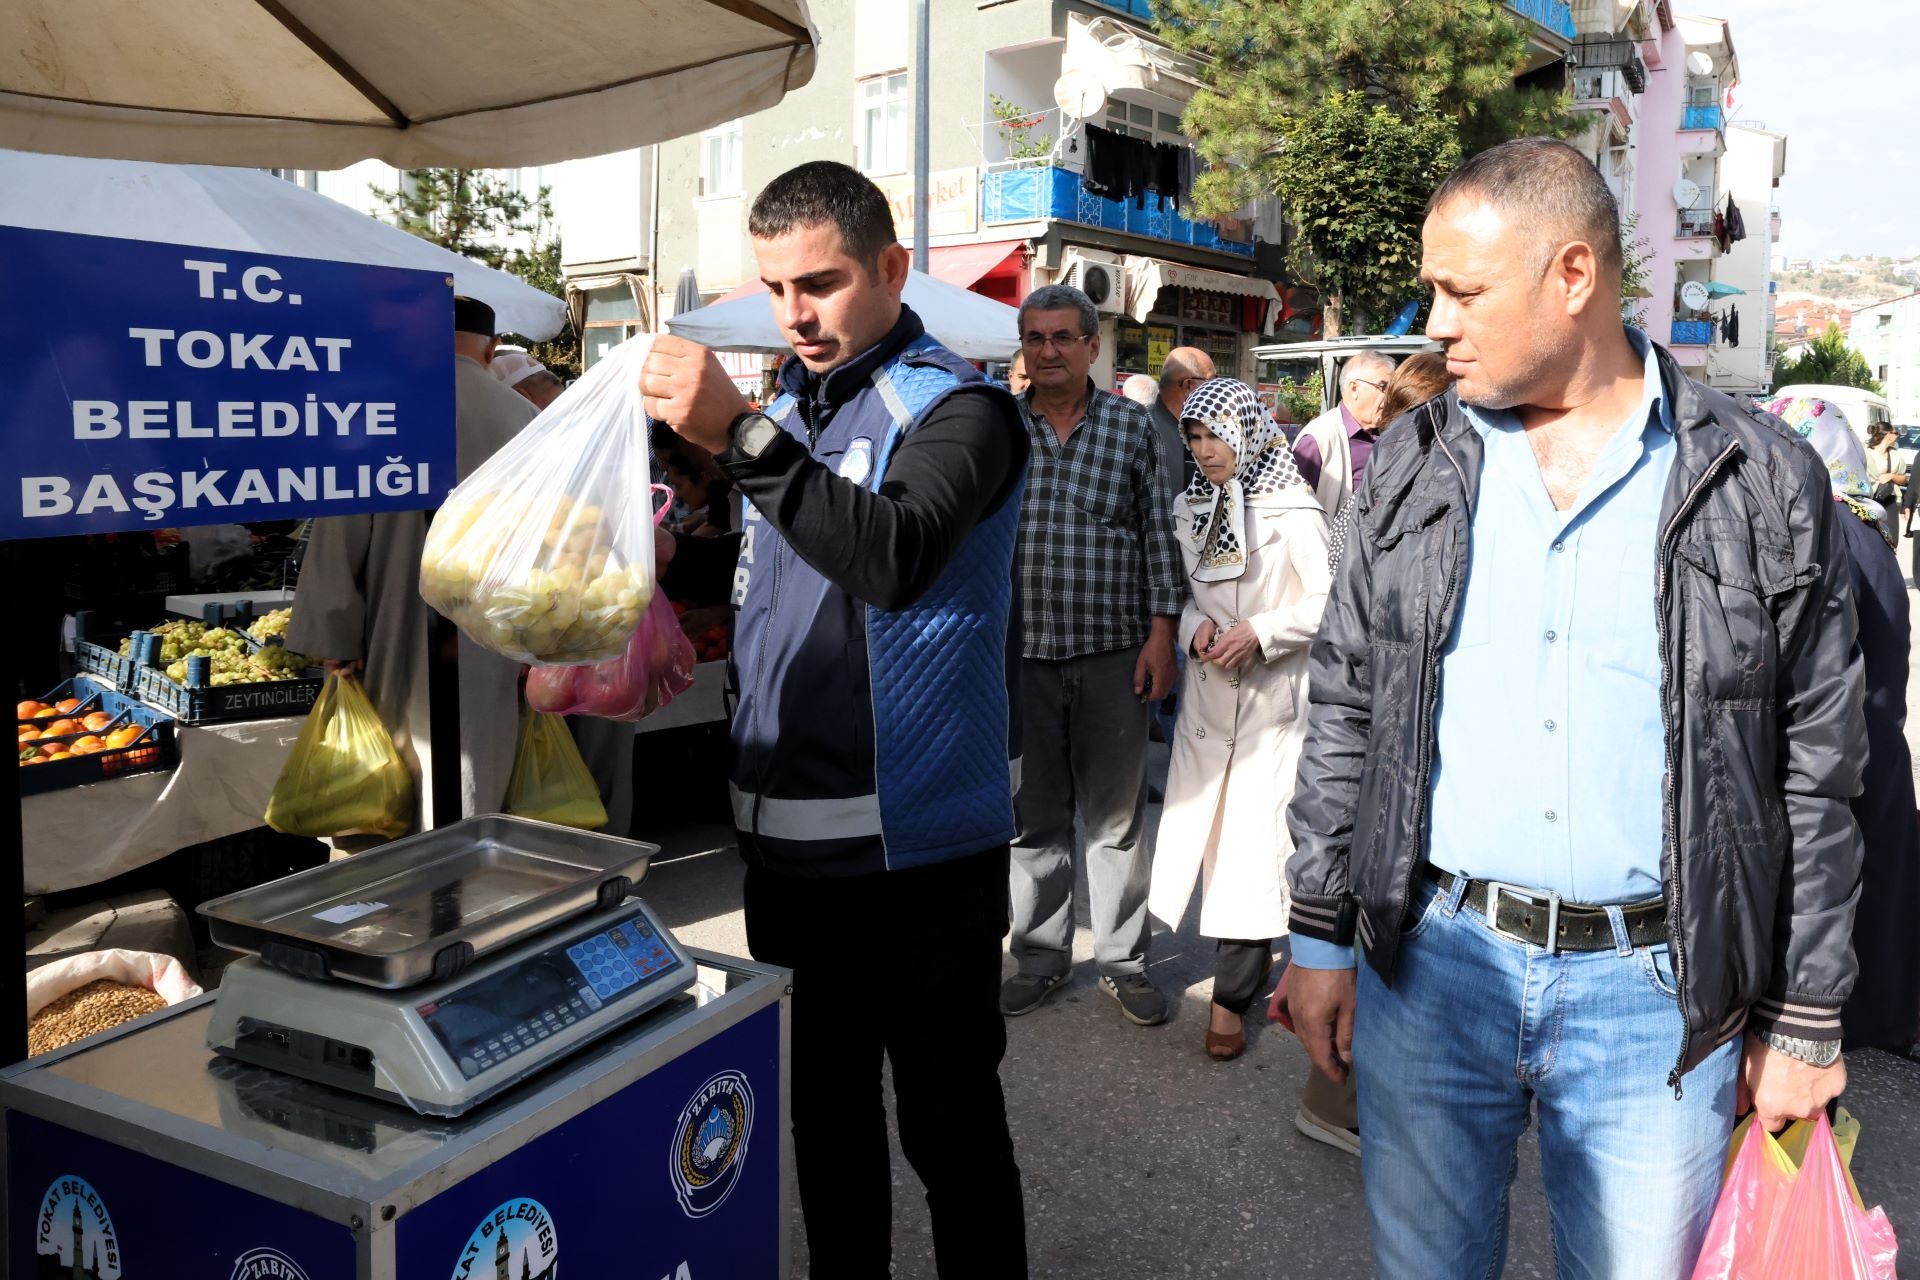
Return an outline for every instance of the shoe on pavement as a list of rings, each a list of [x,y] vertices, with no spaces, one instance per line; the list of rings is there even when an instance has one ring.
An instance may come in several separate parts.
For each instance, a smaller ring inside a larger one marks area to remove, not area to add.
[[[1341,1127],[1319,1117],[1303,1104],[1297,1108],[1294,1119],[1295,1126],[1300,1133],[1309,1138],[1357,1157],[1361,1155],[1360,1131],[1357,1127],[1350,1129]]]
[[[1001,1012],[1008,1016],[1020,1016],[1039,1008],[1051,993],[1067,981],[1067,975],[1044,975],[1020,972],[1006,980],[1001,987],[999,1001]]]
[[[1144,974],[1124,974],[1117,977],[1103,976],[1100,981],[1101,988],[1119,1003],[1124,1016],[1137,1025],[1152,1026],[1167,1022],[1169,1014],[1165,998]]]

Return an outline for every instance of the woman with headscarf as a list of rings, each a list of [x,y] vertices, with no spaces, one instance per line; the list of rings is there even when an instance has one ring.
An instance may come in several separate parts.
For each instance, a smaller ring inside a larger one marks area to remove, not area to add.
[[[1271,965],[1271,941],[1285,932],[1287,907],[1282,866],[1293,845],[1284,822],[1305,730],[1307,649],[1317,630],[1330,586],[1326,516],[1297,469],[1282,430],[1246,384],[1218,377],[1196,387],[1184,406],[1181,427],[1200,472],[1175,504],[1175,524],[1193,591],[1182,615],[1178,639],[1187,661],[1149,895],[1152,914],[1173,926],[1184,916],[1197,879],[1201,885],[1200,932],[1217,940],[1216,972],[1206,1052],[1215,1059],[1230,1060],[1245,1050],[1244,1015],[1263,987]]]
[[[1852,585],[1864,671],[1867,753],[1862,788],[1851,807],[1864,844],[1862,881],[1853,939],[1859,965],[1859,980],[1842,1011],[1843,1043],[1848,1048],[1875,1046],[1911,1050],[1920,1018],[1920,937],[1912,924],[1920,914],[1920,841],[1910,754],[1904,735],[1910,635],[1909,600],[1894,550],[1897,532],[1889,514],[1871,497],[1873,485],[1865,452],[1837,404],[1809,397],[1789,396],[1773,400],[1768,409],[1809,442],[1827,463],[1835,500],[1844,507],[1841,524],[1852,569]]]

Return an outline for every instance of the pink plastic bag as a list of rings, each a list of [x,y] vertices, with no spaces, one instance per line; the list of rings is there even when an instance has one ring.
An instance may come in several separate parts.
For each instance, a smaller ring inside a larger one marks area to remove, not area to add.
[[[696,655],[664,593],[656,592],[623,656],[599,664],[533,668],[527,677],[527,703],[535,710],[570,715],[585,715],[617,721],[637,721],[665,705],[692,685]]]
[[[1827,1118],[1823,1113],[1811,1128],[1798,1170],[1780,1143],[1764,1132],[1753,1134],[1751,1118],[1734,1135],[1739,1148],[1728,1173],[1691,1280],[1895,1280],[1898,1245],[1882,1209],[1865,1210],[1858,1201]]]

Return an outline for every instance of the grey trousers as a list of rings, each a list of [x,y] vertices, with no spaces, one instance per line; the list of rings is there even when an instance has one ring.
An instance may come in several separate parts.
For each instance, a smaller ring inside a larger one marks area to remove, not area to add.
[[[1057,976],[1071,969],[1076,823],[1083,832],[1096,960],[1103,975],[1145,972],[1149,933],[1147,903],[1150,875],[1145,818],[1145,772],[1151,705],[1140,701],[1131,687],[1138,651],[1128,649],[1057,661],[1026,659],[1022,665],[1023,748],[1011,874],[1011,949],[1022,972]]]

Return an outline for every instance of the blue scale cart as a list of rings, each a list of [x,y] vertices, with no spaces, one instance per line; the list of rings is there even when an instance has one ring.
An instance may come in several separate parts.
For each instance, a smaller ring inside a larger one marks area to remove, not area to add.
[[[649,1280],[774,1280],[787,1274],[791,1148],[787,1138],[788,974],[684,947],[633,893],[653,847],[497,815],[468,820],[203,905],[216,942],[252,954],[228,967],[221,989],[0,1074],[6,1174],[6,1274],[15,1277],[270,1280],[512,1280],[610,1274]]]

